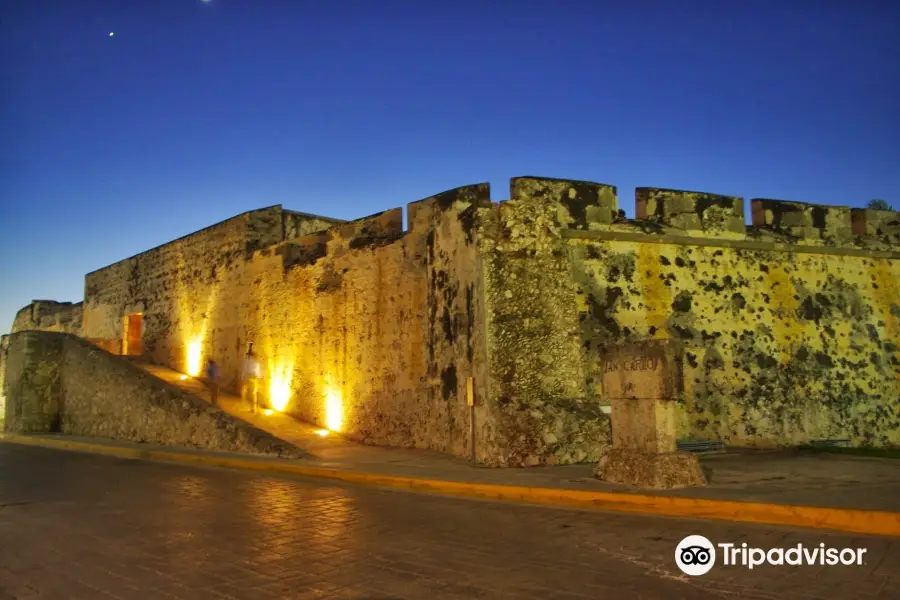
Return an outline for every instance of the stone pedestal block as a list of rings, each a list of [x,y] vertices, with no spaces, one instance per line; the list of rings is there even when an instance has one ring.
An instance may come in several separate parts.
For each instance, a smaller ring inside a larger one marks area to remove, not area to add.
[[[642,452],[661,453],[674,452],[676,448],[675,417],[675,403],[670,401],[662,401],[650,399],[616,398],[610,400],[612,423],[612,440],[614,448]]]
[[[629,345],[614,349],[605,355],[603,365],[603,392],[610,402],[611,412],[613,449],[601,459],[594,476],[607,481],[645,488],[664,489],[706,484],[697,456],[690,453],[676,451],[675,400],[680,390],[682,377],[679,347],[668,339]]]
[[[705,485],[706,481],[697,456],[688,452],[666,452],[662,453],[612,449],[602,458],[595,471],[595,477],[613,483],[618,483],[641,488],[656,489],[669,489],[701,485]]]

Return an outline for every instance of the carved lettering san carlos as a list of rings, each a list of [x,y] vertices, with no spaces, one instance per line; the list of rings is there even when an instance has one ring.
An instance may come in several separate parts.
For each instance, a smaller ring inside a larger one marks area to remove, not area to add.
[[[603,372],[623,371],[627,372],[648,371],[655,371],[659,369],[660,358],[646,357],[642,356],[631,359],[617,360],[606,360],[603,367]]]

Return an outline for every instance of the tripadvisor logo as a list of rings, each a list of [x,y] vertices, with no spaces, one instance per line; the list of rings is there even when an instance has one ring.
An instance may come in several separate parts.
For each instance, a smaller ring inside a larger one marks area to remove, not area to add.
[[[716,552],[715,547],[705,536],[691,535],[683,539],[678,545],[675,552],[676,565],[687,575],[698,576],[706,574],[716,563]]]
[[[692,576],[700,576],[709,572],[715,565],[719,555],[722,566],[741,566],[749,569],[766,564],[774,566],[810,566],[863,565],[866,548],[833,548],[821,543],[817,546],[808,547],[801,544],[787,548],[773,548],[766,550],[742,544],[726,543],[714,544],[704,536],[690,535],[683,539],[677,546],[675,552],[676,564],[683,573]]]

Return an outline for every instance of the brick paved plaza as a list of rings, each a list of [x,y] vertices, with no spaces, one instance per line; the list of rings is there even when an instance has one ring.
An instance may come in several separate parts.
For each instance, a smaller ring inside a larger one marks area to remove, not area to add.
[[[280,479],[242,472],[183,467],[0,444],[0,600],[41,598],[80,599],[126,598],[241,599],[288,598],[425,599],[517,598],[530,599],[646,598],[675,599],[712,598],[900,598],[900,543],[890,540],[731,524],[574,511],[470,501],[292,479]],[[718,566],[705,576],[688,579],[674,564],[674,548],[684,536],[696,533],[717,541],[745,542],[763,548],[804,545],[867,548],[864,567],[762,567],[752,570]]]

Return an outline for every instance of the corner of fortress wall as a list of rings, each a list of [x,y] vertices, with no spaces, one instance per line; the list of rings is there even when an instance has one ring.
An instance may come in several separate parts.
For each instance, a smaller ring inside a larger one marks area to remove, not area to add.
[[[563,231],[588,227],[589,223],[611,223],[616,212],[615,188],[580,182],[522,177],[511,180],[510,199],[478,211],[478,237],[484,292],[491,434],[499,463],[510,466],[573,463],[598,460],[600,451],[609,439],[609,420],[602,410],[598,395],[589,395],[577,316],[578,288],[572,278]]]
[[[622,217],[615,187],[598,183],[521,176],[511,181],[509,199],[494,204],[487,183],[461,187],[407,205],[408,231],[402,230],[402,208],[347,223],[271,208],[242,215],[87,275],[81,335],[98,344],[121,345],[123,317],[139,311],[143,316],[143,352],[155,361],[188,372],[208,356],[217,358],[228,387],[235,389],[242,355],[252,342],[266,369],[265,400],[279,408],[365,443],[430,448],[501,467],[595,461],[610,435],[598,370],[600,352],[611,345],[653,338],[676,338],[684,348],[684,394],[678,399],[680,438],[721,440],[736,446],[773,446],[843,438],[854,444],[899,444],[900,223],[896,213],[767,200],[751,200],[752,226],[745,225],[743,198],[652,188],[636,190],[636,220]],[[27,327],[61,326],[41,309],[38,323],[31,309]],[[474,383],[474,408],[467,406],[468,378]]]
[[[752,200],[752,226],[744,225],[742,198],[705,193],[645,188],[636,189],[636,220],[619,217],[615,188],[606,184],[519,177],[512,181],[510,200],[501,204],[490,246],[495,258],[486,274],[490,311],[499,320],[493,358],[498,399],[528,393],[543,408],[547,397],[601,398],[599,353],[610,345],[656,338],[679,339],[684,350],[684,393],[680,400],[680,438],[721,440],[736,446],[779,446],[825,439],[848,440],[854,445],[888,445],[900,442],[900,213],[772,200]]]

